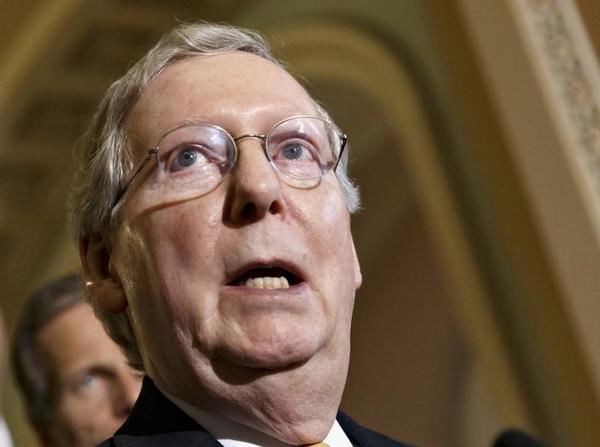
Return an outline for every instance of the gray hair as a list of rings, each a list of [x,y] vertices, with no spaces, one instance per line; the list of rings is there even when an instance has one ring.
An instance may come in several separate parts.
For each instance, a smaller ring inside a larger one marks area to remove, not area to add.
[[[127,179],[126,175],[133,169],[132,155],[129,151],[125,123],[128,113],[152,81],[167,67],[178,61],[200,55],[211,55],[239,51],[251,53],[281,66],[280,62],[275,59],[263,37],[259,33],[221,24],[196,23],[181,25],[166,35],[121,78],[110,86],[101,102],[89,128],[78,144],[77,171],[70,199],[71,219],[76,238],[102,234],[110,236],[110,231],[114,226],[117,213],[113,213],[113,206]],[[109,334],[124,350],[131,365],[135,368],[143,370],[142,360],[131,325],[125,312],[118,314],[109,314],[94,304],[95,310]],[[347,176],[347,151],[335,173],[344,192],[348,210],[352,213],[359,209],[360,203],[358,189]],[[322,117],[331,121],[330,117],[320,105],[316,104],[318,112]]]
[[[54,409],[58,395],[52,380],[53,375],[44,361],[44,355],[41,351],[37,339],[40,330],[47,325],[56,317],[77,304],[87,304],[84,284],[81,275],[73,273],[62,277],[45,285],[36,291],[28,298],[23,307],[12,338],[11,349],[11,364],[13,372],[22,394],[28,416],[34,426],[38,428],[47,428],[53,423]]]

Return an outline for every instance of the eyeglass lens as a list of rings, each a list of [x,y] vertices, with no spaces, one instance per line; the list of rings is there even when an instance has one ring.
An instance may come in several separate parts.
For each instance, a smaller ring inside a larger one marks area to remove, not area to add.
[[[160,189],[163,200],[180,199],[191,194],[203,194],[211,191],[233,167],[236,161],[236,144],[230,134],[218,126],[200,123],[182,126],[174,129],[165,135],[159,143],[157,157],[159,168],[157,174],[155,189]],[[270,162],[280,173],[294,181],[311,181],[319,178],[335,166],[340,150],[340,143],[337,131],[333,125],[319,118],[313,117],[295,117],[283,121],[274,126],[265,137],[265,152]]]

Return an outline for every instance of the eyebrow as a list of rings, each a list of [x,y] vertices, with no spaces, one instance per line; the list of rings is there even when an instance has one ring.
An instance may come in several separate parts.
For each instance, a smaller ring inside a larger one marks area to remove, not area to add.
[[[181,121],[176,124],[175,126],[171,127],[171,129],[184,125],[191,125],[201,123],[211,123],[211,121],[209,120],[201,119],[195,118],[197,119],[189,119],[189,118]]]
[[[193,118],[187,118],[176,122],[168,128],[163,130],[162,134],[169,132],[169,131],[182,126],[189,125],[202,124],[200,123],[215,125],[222,128],[228,132],[231,133],[230,127],[216,122],[219,121],[219,117],[211,119],[204,117],[195,117]],[[273,125],[282,120],[288,118],[295,116],[313,116],[318,117],[318,113],[303,113],[296,110],[292,107],[284,107],[285,112],[282,117],[274,117],[272,125]]]

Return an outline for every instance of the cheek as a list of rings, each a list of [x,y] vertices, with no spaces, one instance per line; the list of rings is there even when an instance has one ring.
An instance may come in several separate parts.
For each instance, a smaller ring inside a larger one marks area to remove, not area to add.
[[[148,214],[143,213],[130,220],[123,227],[119,241],[120,247],[119,265],[127,282],[123,284],[129,303],[129,314],[136,329],[136,336],[141,339],[165,337],[167,328],[170,336],[189,338],[189,334],[197,332],[197,326],[215,313],[215,278],[218,274],[218,248],[221,235],[221,217],[218,206],[203,206],[201,198],[156,210]],[[156,331],[157,326],[165,329]]]
[[[71,427],[72,431],[77,432],[86,431],[91,429],[97,424],[93,421],[97,421],[106,420],[107,424],[109,416],[105,411],[107,407],[101,401],[95,402],[91,402],[87,400],[66,396],[59,405],[58,412],[61,420],[65,427]]]
[[[156,271],[162,271],[168,266],[172,266],[173,269],[198,271],[198,264],[208,264],[208,260],[214,258],[221,232],[221,216],[220,209],[214,201],[208,207],[205,200],[197,199],[161,209],[141,219],[136,222],[136,231],[146,250],[147,255],[156,265]]]
[[[310,249],[312,261],[317,265],[317,274],[321,279],[320,283],[321,291],[327,299],[325,313],[331,313],[332,318],[349,323],[351,318],[357,281],[357,275],[355,252],[350,227],[350,216],[345,205],[344,198],[336,182],[329,182],[322,185],[320,193],[308,198],[301,198],[297,201],[303,212],[304,231],[307,245]]]
[[[115,417],[112,411],[112,407],[108,401],[92,401],[84,399],[72,398],[65,397],[57,410],[59,420],[55,424],[56,429],[63,434],[61,436],[65,445],[95,445],[115,432],[119,427],[123,421]]]
[[[123,284],[133,296],[138,295],[136,288],[143,287],[144,294],[149,290],[160,290],[167,294],[172,294],[165,288],[176,289],[184,285],[180,279],[184,277],[200,279],[198,272],[208,272],[211,266],[210,260],[216,259],[216,250],[220,236],[220,225],[221,221],[219,209],[214,202],[210,207],[204,206],[201,198],[130,216],[120,230],[117,245],[119,270],[125,273],[120,277],[130,279],[130,284]]]
[[[340,275],[348,275],[352,273],[348,269],[354,259],[353,243],[350,228],[350,215],[346,208],[343,196],[337,184],[328,184],[323,194],[318,195],[310,205],[307,217],[308,232],[313,250],[318,254],[317,261],[321,256],[328,265],[327,271]]]

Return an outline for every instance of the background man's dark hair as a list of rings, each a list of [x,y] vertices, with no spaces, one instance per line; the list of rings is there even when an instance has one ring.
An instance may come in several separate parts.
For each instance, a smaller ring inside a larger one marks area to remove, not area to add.
[[[28,298],[23,307],[13,337],[11,348],[11,365],[24,399],[28,416],[35,427],[43,427],[52,422],[55,397],[53,393],[52,380],[50,372],[44,363],[37,341],[38,332],[58,315],[77,304],[86,302],[84,284],[81,275],[73,273],[62,277],[45,285],[36,291]]]

